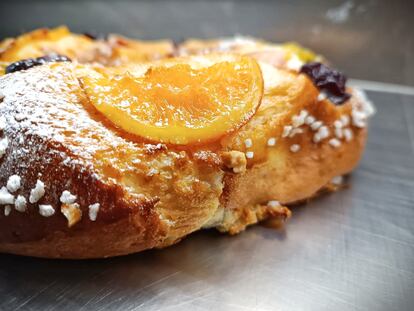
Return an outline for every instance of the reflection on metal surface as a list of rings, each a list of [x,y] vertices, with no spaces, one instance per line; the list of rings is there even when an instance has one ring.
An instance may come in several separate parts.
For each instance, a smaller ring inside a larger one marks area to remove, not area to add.
[[[405,95],[413,95],[414,97],[414,87],[395,84],[385,83],[373,81],[360,80],[356,79],[350,79],[348,82],[350,86],[356,87],[369,91],[382,92],[398,94]]]
[[[354,5],[353,1],[347,1],[343,3],[340,6],[328,9],[326,13],[326,18],[334,23],[342,23],[346,22],[349,18],[351,11],[351,10],[354,6]]]
[[[162,250],[149,251],[134,255],[104,260],[74,261],[42,260],[0,254],[0,310],[211,310],[413,310],[414,264],[414,151],[410,136],[414,137],[414,97],[370,92],[368,96],[375,104],[378,111],[372,120],[366,153],[359,167],[346,181],[350,186],[342,191],[318,198],[305,205],[292,207],[293,215],[285,231],[276,231],[272,229],[256,226],[237,236],[222,235],[212,230],[196,233],[175,246]]]

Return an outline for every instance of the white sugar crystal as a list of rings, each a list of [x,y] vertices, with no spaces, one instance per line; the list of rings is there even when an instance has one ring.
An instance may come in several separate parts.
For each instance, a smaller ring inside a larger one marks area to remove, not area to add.
[[[10,205],[6,205],[4,208],[4,214],[5,216],[9,216],[11,211],[11,207]]]
[[[324,92],[320,92],[318,96],[317,97],[317,101],[322,101],[326,99],[327,98],[327,94]]]
[[[22,212],[26,211],[26,208],[27,202],[26,198],[20,195],[18,195],[15,201],[15,209],[20,212]]]
[[[6,137],[0,140],[0,158],[3,157],[6,152],[6,151],[8,147],[8,142],[9,144],[7,137]]]
[[[349,125],[350,119],[348,115],[342,115],[340,118],[341,122],[344,127],[348,125]]]
[[[77,196],[70,193],[70,192],[66,190],[64,191],[63,191],[60,198],[60,202],[66,204],[72,204],[76,201],[77,197]]]
[[[305,120],[305,124],[310,125],[316,121],[315,117],[314,117],[310,115],[306,117]]]
[[[332,147],[337,148],[341,145],[341,143],[338,139],[334,138],[333,138],[329,140],[329,143]]]
[[[292,126],[288,125],[286,126],[284,126],[283,130],[282,137],[287,137],[290,133],[293,128]]]
[[[348,142],[352,140],[353,138],[353,133],[351,129],[347,128],[346,127],[343,131],[344,136],[346,141]]]
[[[309,113],[306,109],[302,109],[304,110],[301,110],[299,116],[304,119],[309,115]]]
[[[339,139],[341,139],[343,136],[343,129],[341,128],[335,128],[334,133],[335,131],[335,136]]]
[[[251,139],[249,138],[244,141],[246,148],[248,148],[252,147],[253,144]]]
[[[254,152],[250,151],[248,152],[246,152],[246,158],[251,159],[254,157]]]
[[[293,127],[298,127],[302,126],[305,122],[305,119],[308,115],[308,111],[304,110],[301,110],[301,112],[299,114],[292,117],[292,123]]]
[[[39,211],[40,215],[44,216],[45,217],[49,217],[53,215],[54,215],[55,211],[53,207],[54,206],[48,205],[39,205]]]
[[[14,196],[11,194],[9,192],[6,187],[2,187],[0,190],[0,205],[13,204],[14,204]]]
[[[272,200],[267,203],[268,206],[273,208],[278,207],[282,206],[281,205],[279,201],[275,200]]]
[[[272,137],[270,138],[269,138],[267,142],[267,146],[271,147],[276,145],[276,138]]]
[[[17,191],[21,186],[21,180],[20,176],[16,175],[11,175],[13,176],[10,176],[7,182],[7,188],[9,192],[13,193]]]
[[[100,204],[98,203],[94,203],[96,204],[89,205],[89,217],[91,221],[95,221],[97,219],[97,215],[99,211],[100,207]]]
[[[38,180],[37,180],[35,188],[32,189],[30,193],[29,200],[30,203],[35,203],[37,202],[44,196],[45,192],[44,184],[42,181]]]
[[[322,140],[328,137],[329,135],[329,130],[327,126],[323,126],[319,128],[318,132],[320,136],[321,140]]]
[[[292,119],[292,126],[295,127],[299,127],[304,124],[304,119],[301,119],[300,116],[293,116]]]
[[[352,124],[357,127],[360,128],[362,128],[366,126],[366,114],[363,112],[355,110],[353,110],[352,113]]]
[[[343,182],[343,176],[339,175],[331,179],[331,183],[335,185],[341,185]]]
[[[310,125],[311,129],[315,131],[319,129],[323,124],[323,122],[321,121],[316,121],[314,122]]]
[[[342,121],[340,120],[335,120],[334,123],[334,127],[337,128],[342,128],[343,126]]]
[[[303,129],[299,128],[295,128],[290,132],[289,137],[293,137],[297,134],[302,134],[304,132]]]
[[[294,144],[290,146],[290,147],[291,152],[295,152],[294,153],[299,151],[300,149],[300,145],[296,144]]]
[[[317,143],[326,138],[329,136],[329,130],[327,126],[321,126],[315,134],[313,138],[313,142],[316,143]]]

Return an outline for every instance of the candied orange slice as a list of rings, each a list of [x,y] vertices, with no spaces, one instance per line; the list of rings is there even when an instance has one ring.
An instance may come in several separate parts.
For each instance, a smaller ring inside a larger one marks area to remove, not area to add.
[[[52,53],[62,54],[70,58],[75,58],[79,55],[79,50],[92,49],[94,45],[93,40],[83,35],[72,34],[67,27],[62,26],[52,29],[39,29],[20,36],[15,39],[10,40],[4,44],[3,50],[0,54],[0,61],[9,62],[17,61],[23,59],[40,57]]]
[[[128,132],[153,141],[180,145],[212,141],[239,128],[253,116],[259,106],[263,91],[263,81],[260,68],[253,58],[243,56],[227,55],[217,56],[212,55],[185,59],[172,59],[150,66],[143,75],[135,75],[128,72],[120,74],[105,68],[95,68],[93,74],[81,77],[84,89],[93,106],[117,126]]]
[[[123,37],[119,35],[110,35],[108,41],[113,51],[112,59],[115,65],[121,64],[125,64],[136,63],[155,60],[171,56],[174,51],[174,46],[172,40],[166,40],[146,41],[134,40]]]

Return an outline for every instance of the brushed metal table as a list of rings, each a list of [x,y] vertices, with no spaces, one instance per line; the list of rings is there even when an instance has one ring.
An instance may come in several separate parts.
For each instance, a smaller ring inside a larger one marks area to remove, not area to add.
[[[318,198],[305,205],[293,208],[293,217],[283,232],[256,226],[237,236],[231,237],[210,231],[196,233],[175,246],[162,250],[155,250],[124,257],[104,260],[72,261],[41,260],[0,254],[0,310],[252,310],[413,310],[414,302],[414,96],[375,92],[368,92],[378,111],[370,125],[370,133],[366,152],[360,166],[348,179],[350,187],[342,191]]]
[[[373,91],[367,93],[378,110],[371,123],[367,149],[360,166],[348,179],[350,187],[334,194],[324,196],[293,209],[293,216],[283,232],[257,226],[235,237],[222,235],[212,230],[196,233],[173,247],[108,260],[66,261],[43,260],[0,254],[0,310],[196,310],[385,310],[414,311],[414,88],[355,81],[357,85]],[[274,41],[295,40],[318,51],[354,78],[409,85],[414,86],[414,1],[358,0],[273,1],[269,0],[243,1],[195,1],[175,0],[171,1],[49,0],[27,1],[0,1],[0,38],[38,27],[66,24],[76,31],[116,32],[143,39],[170,37],[177,40],[187,37],[216,37],[239,33],[261,37]]]

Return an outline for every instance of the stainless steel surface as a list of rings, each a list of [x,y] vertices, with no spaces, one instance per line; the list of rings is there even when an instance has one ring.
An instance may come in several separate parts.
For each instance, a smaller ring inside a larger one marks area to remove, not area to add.
[[[231,237],[211,231],[199,232],[172,247],[114,259],[83,261],[55,261],[0,255],[0,310],[252,310],[414,310],[414,96],[370,92],[369,95],[379,111],[372,121],[366,153],[361,164],[348,180],[350,187],[339,192],[318,198],[305,205],[293,208],[293,216],[285,231],[279,232],[272,229],[256,226],[237,236]]]
[[[364,82],[365,87],[388,91],[368,93],[379,111],[372,121],[367,149],[361,165],[349,178],[350,187],[337,193],[324,196],[293,209],[293,217],[283,233],[257,226],[236,237],[224,236],[213,231],[198,232],[171,248],[106,260],[76,261],[55,261],[0,255],[0,310],[291,310],[414,310],[414,97],[411,89],[403,88],[405,95],[390,94],[392,87]],[[170,37],[176,40],[191,36],[200,37],[228,36],[237,33],[262,37],[274,41],[295,40],[325,55],[336,65],[354,78],[414,85],[414,2],[407,0],[272,1],[268,0],[244,1],[229,0],[225,1],[125,1],[95,0],[91,1],[51,0],[29,1],[0,1],[0,38],[12,36],[37,27],[67,24],[75,31],[116,32],[143,39]],[[342,21],[336,14],[342,7],[349,13]]]
[[[151,39],[165,37],[180,40],[191,36],[205,38],[238,34],[261,37],[275,42],[286,41],[297,41],[326,56],[333,64],[353,78],[409,85],[414,86],[414,4],[413,0],[299,0],[226,0],[222,1],[178,0],[138,0],[92,0],[88,1],[72,0],[35,0],[2,0],[0,4],[0,38],[11,36],[39,27],[67,24],[76,32],[94,31],[103,33],[114,32],[137,38]]]

